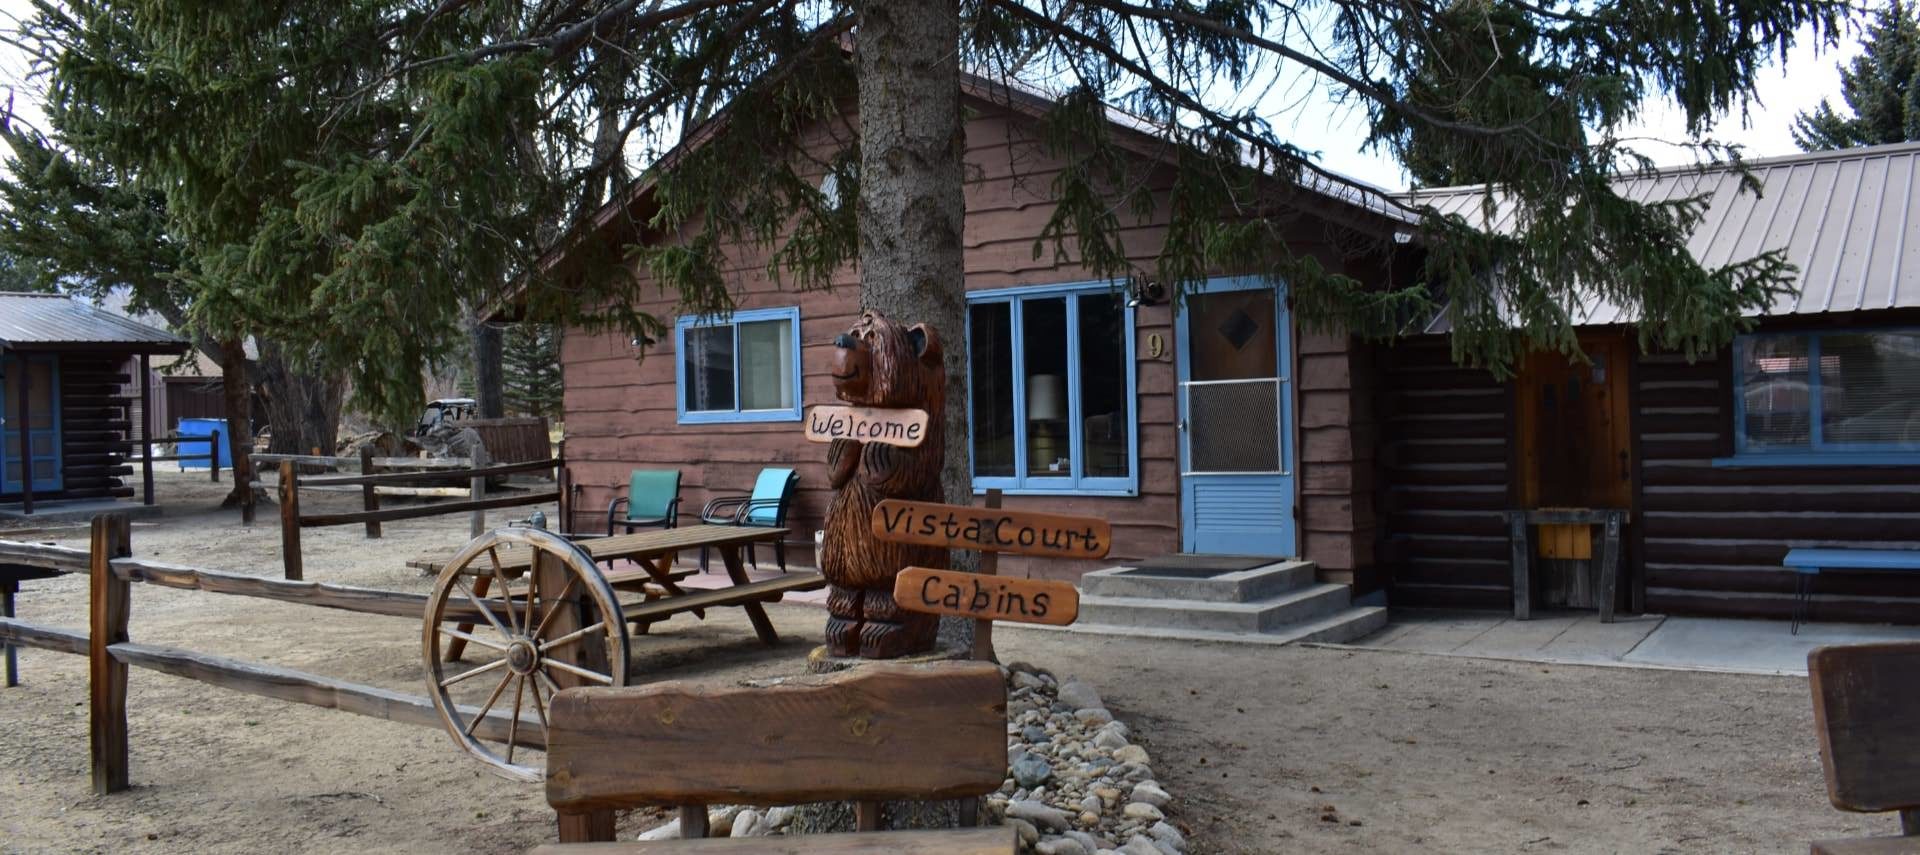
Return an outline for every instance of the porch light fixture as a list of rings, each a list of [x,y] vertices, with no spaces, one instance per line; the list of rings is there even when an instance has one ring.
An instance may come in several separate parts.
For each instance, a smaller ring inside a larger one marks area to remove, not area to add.
[[[1166,295],[1164,286],[1159,282],[1151,280],[1136,280],[1130,285],[1130,296],[1126,304],[1127,308],[1135,308],[1145,305],[1149,306],[1158,304],[1164,300]]]

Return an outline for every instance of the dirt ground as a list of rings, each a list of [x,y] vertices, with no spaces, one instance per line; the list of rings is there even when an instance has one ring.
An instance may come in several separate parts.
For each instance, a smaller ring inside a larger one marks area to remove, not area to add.
[[[1839,814],[1824,798],[1805,679],[1564,667],[1316,648],[1273,648],[1122,639],[1003,627],[997,635],[1003,659],[1022,659],[1092,682],[1146,747],[1197,852],[1804,852],[1809,839],[1894,831],[1892,817]],[[466,756],[441,731],[257,698],[135,668],[129,695],[133,790],[101,799],[89,795],[86,662],[68,654],[22,650],[23,686],[0,692],[0,852],[517,852],[553,837],[540,787],[498,779]],[[214,595],[134,586],[132,639],[257,660],[410,692],[422,691],[418,625],[408,621]],[[784,640],[775,648],[759,646],[739,610],[725,609],[701,623],[683,615],[633,643],[637,679],[742,677],[795,672],[819,637],[823,614],[810,606],[782,605],[770,609]],[[134,526],[135,554],[211,568],[279,577],[277,525],[270,510],[248,531],[198,477],[168,475],[159,484],[167,516]],[[305,534],[307,579],[425,593],[429,582],[402,562],[416,553],[463,543],[468,522],[461,516],[391,523],[377,542],[348,526]],[[18,610],[24,620],[83,629],[87,619],[83,578],[26,583]],[[83,530],[32,538],[85,546]],[[347,497],[302,502],[349,510]],[[644,828],[652,817],[630,816],[622,831]]]

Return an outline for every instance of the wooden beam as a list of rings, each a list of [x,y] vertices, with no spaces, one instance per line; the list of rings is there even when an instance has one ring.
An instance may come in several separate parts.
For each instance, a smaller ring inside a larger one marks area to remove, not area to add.
[[[353,524],[369,521],[391,521],[454,514],[470,511],[544,503],[556,501],[559,495],[556,490],[520,495],[419,507],[386,509],[374,512],[361,512],[299,516],[296,520],[299,526],[318,527]]]
[[[141,416],[140,435],[142,442],[142,458],[143,504],[150,506],[155,502],[153,471],[152,445],[152,428],[154,421],[151,409],[150,381],[151,375],[149,354],[143,353],[138,356],[138,369],[140,373],[139,389],[140,393]]]
[[[855,833],[811,834],[802,836],[765,838],[711,838],[703,840],[675,840],[584,843],[563,840],[561,845],[548,845],[535,848],[531,855],[767,855],[772,852],[787,855],[1014,855],[1018,839],[1009,825],[972,829],[916,830]]]
[[[9,644],[85,656],[91,652],[88,633],[69,629],[33,624],[9,618],[0,618],[0,640]]]
[[[710,682],[668,681],[637,688],[586,688],[560,692],[550,711],[547,790],[548,802],[563,813],[651,804],[719,803],[775,805],[831,800],[944,799],[985,794],[999,788],[1006,775],[1006,692],[999,668],[987,662],[947,662],[923,665],[875,663],[834,675],[798,677],[767,688],[717,688]],[[632,762],[640,751],[648,762]]]
[[[127,666],[109,655],[109,646],[126,642],[130,605],[130,585],[113,572],[110,560],[131,554],[129,520],[124,514],[116,513],[94,517],[91,533],[89,668],[90,672],[90,734],[92,785],[95,795],[105,795],[129,788],[129,755],[126,710]]]
[[[284,577],[288,580],[301,580],[304,574],[300,540],[302,520],[299,513],[298,494],[299,487],[294,462],[290,460],[282,460],[279,465],[279,488],[282,552]]]
[[[379,495],[373,483],[362,484],[363,510],[369,513],[380,510]],[[375,470],[373,448],[369,445],[362,447],[360,454],[361,473],[371,475]],[[382,536],[381,522],[377,520],[367,520],[364,525],[365,538],[378,539]]]
[[[381,472],[377,474],[345,475],[321,475],[302,478],[302,485],[356,486],[369,484],[380,485],[399,485],[441,482],[451,479],[478,477],[490,477],[553,469],[556,461],[549,460],[506,464],[492,466],[419,472]],[[372,465],[382,469],[389,468],[382,461],[394,458],[371,458]]]
[[[6,540],[0,540],[0,564],[17,564],[82,574],[89,572],[91,565],[90,555],[87,550]]]
[[[111,645],[110,654],[118,662],[164,673],[254,695],[359,714],[395,722],[441,728],[446,724],[428,698],[261,663],[254,663],[170,647],[128,643]],[[475,734],[489,740],[506,741],[511,715],[495,709],[476,728]],[[524,746],[539,747],[546,741],[540,722],[530,717],[521,719],[515,741]],[[461,705],[461,710],[471,719],[478,708]]]
[[[993,621],[988,619],[977,619],[973,621],[974,635],[970,657],[977,661],[998,661],[993,645]],[[978,553],[978,569],[980,574],[987,576],[997,576],[998,552],[983,551]],[[989,488],[985,494],[982,507],[992,511],[1001,508],[1003,494],[1001,488]]]
[[[1820,647],[1809,653],[1808,663],[1815,724],[1830,800],[1835,807],[1848,811],[1871,812],[1920,809],[1920,728],[1914,727],[1914,711],[1920,708],[1920,642],[1888,642],[1882,643]]]

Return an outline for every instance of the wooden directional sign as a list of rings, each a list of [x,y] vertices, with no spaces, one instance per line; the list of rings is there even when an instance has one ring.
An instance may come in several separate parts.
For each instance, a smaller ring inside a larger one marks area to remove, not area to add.
[[[893,595],[897,606],[913,611],[986,620],[1011,621],[1065,626],[1074,622],[1078,614],[1079,595],[1073,584],[1061,581],[1018,579],[948,570],[908,567],[896,577]]]
[[[929,414],[922,409],[886,409],[832,405],[819,405],[808,410],[806,425],[806,439],[817,442],[830,442],[837,439],[877,442],[903,447],[917,447],[925,440]]]
[[[1105,558],[1110,547],[1111,527],[1107,521],[1095,518],[888,499],[879,503],[872,514],[871,525],[874,535],[886,541],[1027,555],[1084,559]]]

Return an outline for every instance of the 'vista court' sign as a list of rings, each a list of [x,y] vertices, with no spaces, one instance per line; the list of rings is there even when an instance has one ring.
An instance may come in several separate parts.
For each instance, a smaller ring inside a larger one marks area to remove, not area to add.
[[[1104,558],[1110,549],[1111,527],[1107,521],[1094,518],[886,499],[878,504],[871,515],[872,533],[886,541],[1027,555],[1085,559]]]
[[[929,414],[919,409],[886,409],[829,405],[820,405],[809,409],[806,418],[806,439],[817,442],[829,442],[840,439],[882,443],[902,447],[917,447],[925,440]]]
[[[956,571],[908,567],[896,577],[893,597],[900,607],[923,613],[942,614],[985,620],[1000,620],[1062,626],[1072,624],[1078,616],[1079,595],[1073,584],[1060,581],[1019,579]]]

